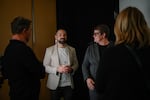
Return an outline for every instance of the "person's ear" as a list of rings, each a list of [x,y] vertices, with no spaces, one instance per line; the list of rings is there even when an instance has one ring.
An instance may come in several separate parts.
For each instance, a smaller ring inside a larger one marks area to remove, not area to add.
[[[106,33],[103,33],[102,37],[103,36],[104,39],[106,37]]]
[[[25,33],[27,30],[24,28],[22,32]]]
[[[55,35],[55,40],[57,40],[57,35]]]

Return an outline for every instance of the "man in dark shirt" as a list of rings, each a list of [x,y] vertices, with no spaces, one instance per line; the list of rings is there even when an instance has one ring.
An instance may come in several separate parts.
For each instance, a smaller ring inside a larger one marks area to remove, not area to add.
[[[40,85],[40,79],[44,78],[45,76],[45,68],[41,62],[39,62],[31,48],[28,46],[27,45],[28,40],[29,42],[30,35],[32,31],[30,27],[31,22],[30,20],[19,16],[20,17],[16,17],[11,23],[12,38],[11,39],[9,42],[9,43],[5,50],[3,59],[2,63],[4,70],[4,74],[8,81],[10,88],[10,93],[9,91],[10,99],[11,100],[39,100]]]
[[[102,25],[96,25],[98,26],[94,27],[94,34],[93,32],[94,43],[90,44],[87,49],[85,53],[85,55],[82,65],[82,71],[84,80],[88,88],[89,92],[90,100],[98,100],[98,95],[95,89],[95,84],[96,72],[99,66],[99,61],[100,63],[102,53],[106,50],[105,49],[113,45],[113,42],[108,39],[110,34],[110,31],[108,26],[104,24],[100,24]]]

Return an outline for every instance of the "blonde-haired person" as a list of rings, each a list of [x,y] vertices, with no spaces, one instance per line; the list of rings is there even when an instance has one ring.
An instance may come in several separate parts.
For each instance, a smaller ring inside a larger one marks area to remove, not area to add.
[[[150,60],[149,62],[150,56],[150,31],[146,21],[143,14],[138,8],[134,7],[127,7],[118,14],[120,15],[117,16],[114,28],[114,32],[116,37],[115,44],[115,46],[108,49],[103,54],[102,58],[100,63],[101,69],[98,69],[96,77],[96,89],[99,94],[100,100],[149,100],[150,98],[150,94],[145,84],[144,75],[147,76],[145,79],[150,80]],[[142,64],[142,68],[144,72],[144,74],[139,67],[139,66],[134,57],[127,47],[127,46],[133,49],[134,51],[138,56]]]

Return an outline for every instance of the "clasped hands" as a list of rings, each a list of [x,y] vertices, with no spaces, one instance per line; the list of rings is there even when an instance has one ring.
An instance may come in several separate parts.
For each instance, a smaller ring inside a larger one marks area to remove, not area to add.
[[[72,70],[71,66],[65,65],[60,65],[57,69],[58,72],[61,73],[72,73],[73,69]]]

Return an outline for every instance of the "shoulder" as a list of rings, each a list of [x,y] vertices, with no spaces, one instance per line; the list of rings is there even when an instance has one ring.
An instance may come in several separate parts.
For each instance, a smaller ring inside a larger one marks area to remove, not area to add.
[[[54,49],[56,45],[54,45],[47,47],[46,50],[49,50]]]
[[[51,52],[52,54],[55,50],[56,52],[56,48],[57,49],[55,45],[51,45],[53,46],[50,46],[46,48],[46,52],[49,53]]]
[[[113,45],[115,46],[111,46],[105,50],[104,55],[115,56],[119,55],[122,56],[120,55],[125,55],[129,52],[125,49],[127,48],[123,45]]]
[[[74,49],[76,48],[70,45],[68,45],[66,46],[70,49]]]
[[[98,44],[94,42],[90,42],[92,43],[89,43],[88,48],[93,48],[98,47]]]
[[[124,49],[127,48],[123,45],[112,45],[114,46],[110,46],[107,50],[108,51],[119,52],[119,51]]]
[[[114,45],[114,41],[110,41],[109,45],[107,46],[109,47],[113,47]]]

